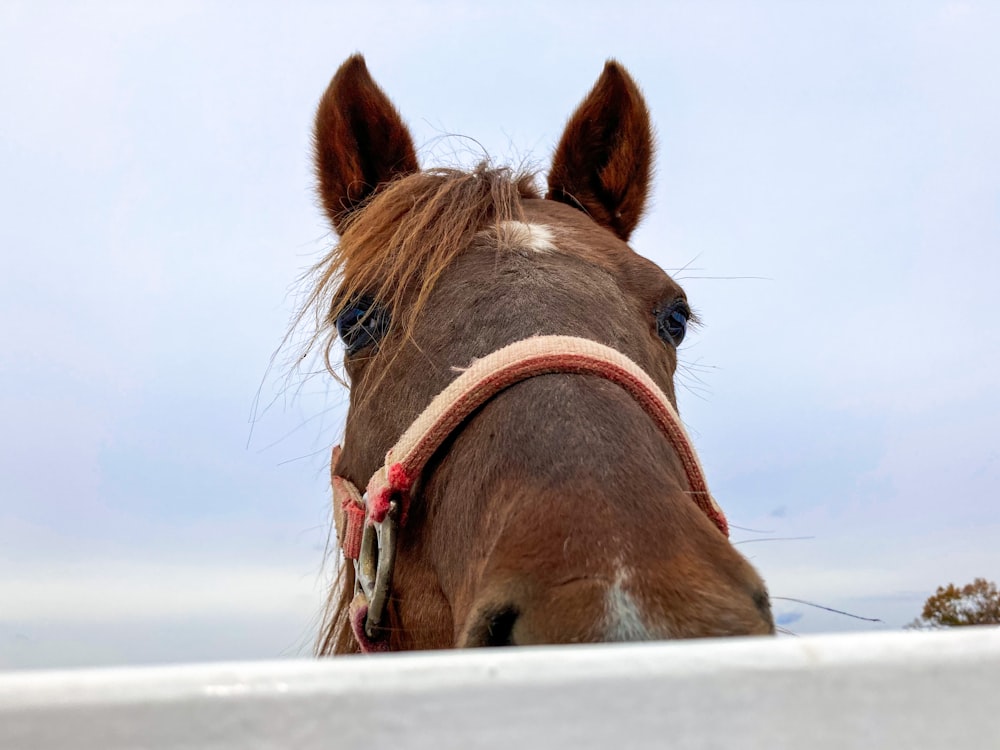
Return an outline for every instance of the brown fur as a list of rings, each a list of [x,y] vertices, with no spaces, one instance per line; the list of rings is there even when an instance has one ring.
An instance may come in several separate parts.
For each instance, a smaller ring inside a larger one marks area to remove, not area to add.
[[[527,380],[502,392],[472,416],[438,452],[417,486],[408,522],[401,532],[390,610],[389,646],[396,650],[485,644],[505,634],[515,643],[587,641],[637,637],[686,637],[774,632],[766,592],[756,573],[690,500],[680,462],[649,417],[618,386],[588,375],[548,375]],[[652,153],[646,108],[637,89],[620,66],[611,63],[566,128],[549,181],[551,200],[537,199],[529,179],[502,169],[398,173],[346,216],[330,212],[342,240],[318,268],[318,284],[310,300],[319,320],[317,338],[329,345],[335,313],[361,295],[373,296],[392,310],[393,325],[379,346],[344,360],[352,384],[351,402],[338,472],[362,487],[400,434],[455,374],[454,369],[516,340],[537,334],[579,335],[619,349],[647,371],[673,402],[676,351],[657,336],[654,310],[685,295],[672,279],[625,244],[644,207]],[[373,97],[367,70],[352,57],[336,75],[316,117],[329,121],[328,109],[374,108],[359,115],[358,122],[381,123],[393,133],[405,128],[385,96]],[[353,586],[353,568],[346,564],[332,593],[317,650],[322,654],[357,651],[345,614]],[[546,226],[557,249],[542,253],[500,242],[500,223],[511,219]],[[648,629],[636,635],[606,622],[610,590],[624,592],[643,614]],[[317,153],[342,153],[335,168],[349,172],[360,139],[341,129],[317,127],[317,134],[340,140],[317,146]],[[351,182],[318,157],[322,191],[337,185],[344,195],[325,194],[326,206],[354,205]]]
[[[316,119],[314,141],[319,191],[324,207],[336,230],[342,231],[350,215],[381,186],[397,176],[417,172],[418,166],[415,149],[408,131],[390,101],[369,75],[363,57],[355,54],[343,64],[331,82],[320,104]]]
[[[616,61],[608,61],[598,82],[571,118],[556,150],[548,180],[549,188],[548,198],[581,208],[599,224],[610,229],[626,242],[641,218],[646,201],[652,168],[653,144],[648,112],[639,89],[625,70]]]

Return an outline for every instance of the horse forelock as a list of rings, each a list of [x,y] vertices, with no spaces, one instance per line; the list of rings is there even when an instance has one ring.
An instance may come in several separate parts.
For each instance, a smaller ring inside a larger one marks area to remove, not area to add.
[[[333,370],[330,354],[336,343],[335,320],[341,309],[365,296],[393,310],[393,324],[407,337],[442,272],[484,231],[507,237],[512,227],[523,226],[521,199],[539,197],[534,173],[482,164],[470,171],[442,168],[422,171],[397,178],[383,186],[346,220],[338,244],[312,269],[315,281],[305,307],[316,315],[316,332],[309,345],[320,344],[328,369]]]

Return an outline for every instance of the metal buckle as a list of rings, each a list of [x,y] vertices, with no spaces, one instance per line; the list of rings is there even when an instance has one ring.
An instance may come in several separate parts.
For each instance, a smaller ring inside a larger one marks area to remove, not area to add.
[[[396,554],[399,508],[396,500],[390,503],[389,509],[382,523],[366,523],[362,537],[359,556],[355,563],[355,597],[359,593],[363,594],[369,604],[364,626],[366,637],[376,641],[382,634],[382,626],[386,618],[387,608],[392,582]]]

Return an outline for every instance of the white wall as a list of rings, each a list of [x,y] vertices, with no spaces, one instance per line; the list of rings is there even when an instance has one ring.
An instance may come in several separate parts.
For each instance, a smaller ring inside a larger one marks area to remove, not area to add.
[[[602,748],[745,748],[790,749],[901,748],[1000,747],[1000,628],[973,628],[943,633],[889,633],[633,645],[493,650],[311,661],[211,664],[168,667],[0,674],[0,749],[97,748],[358,748]]]

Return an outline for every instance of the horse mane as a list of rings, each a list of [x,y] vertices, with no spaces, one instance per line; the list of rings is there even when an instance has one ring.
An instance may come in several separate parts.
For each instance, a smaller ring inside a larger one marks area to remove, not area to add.
[[[393,310],[393,324],[407,337],[441,274],[462,250],[471,244],[475,235],[488,225],[521,218],[521,198],[540,198],[533,173],[492,166],[484,161],[471,171],[449,168],[432,169],[401,176],[384,185],[350,215],[334,248],[313,268],[314,286],[301,313],[315,313],[315,332],[307,344],[307,351],[321,343],[325,366],[333,374],[331,355],[337,342],[336,319],[341,310],[365,296]],[[413,305],[403,306],[402,300],[412,294]]]
[[[469,171],[451,168],[432,169],[401,176],[384,185],[348,217],[337,245],[311,270],[315,283],[299,316],[299,320],[311,311],[315,316],[315,330],[305,349],[320,346],[327,369],[335,375],[331,356],[337,345],[336,319],[342,308],[365,296],[393,310],[392,324],[405,336],[409,336],[440,275],[483,229],[522,218],[521,199],[540,197],[533,173],[482,163]],[[354,567],[347,561],[341,564],[324,609],[316,651],[320,656],[358,651],[347,616],[354,588]],[[390,641],[401,634],[394,607],[388,607]],[[412,294],[413,303],[406,305],[400,303]]]

